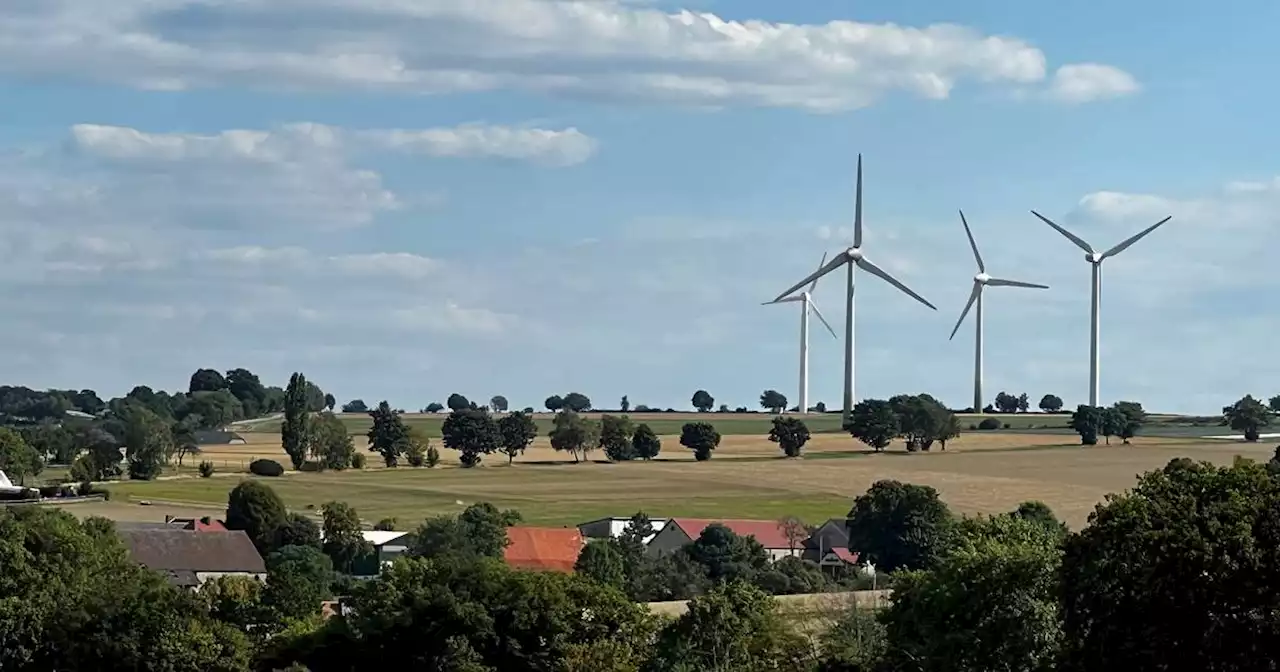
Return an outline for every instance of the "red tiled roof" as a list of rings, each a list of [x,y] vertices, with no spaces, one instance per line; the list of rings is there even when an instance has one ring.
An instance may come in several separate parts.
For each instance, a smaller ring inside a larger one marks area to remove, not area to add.
[[[849,564],[854,565],[858,564],[859,554],[848,549],[848,548],[839,547],[831,549],[831,550],[839,559]]]
[[[678,525],[692,540],[696,540],[706,527],[714,523],[718,523],[728,528],[739,536],[752,536],[767,549],[791,549],[791,543],[787,538],[778,522],[767,520],[724,520],[681,518],[673,518],[669,524]],[[798,540],[797,548],[803,547],[803,540]]]
[[[581,550],[585,544],[582,536],[576,528],[552,528],[517,526],[507,528],[507,535],[510,542],[504,550],[504,558],[508,565],[518,568],[545,571],[554,571],[571,573]]]
[[[193,520],[191,529],[200,532],[223,531],[227,531],[221,521],[205,517],[207,518]]]

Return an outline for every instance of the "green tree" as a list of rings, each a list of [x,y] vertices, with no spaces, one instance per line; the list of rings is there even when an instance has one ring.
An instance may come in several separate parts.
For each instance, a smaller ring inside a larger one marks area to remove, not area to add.
[[[355,509],[343,502],[333,501],[322,506],[323,519],[322,528],[322,550],[331,560],[335,569],[346,574],[351,572],[357,560],[373,551],[372,545],[364,540],[359,517]]]
[[[225,527],[230,530],[244,530],[261,554],[265,555],[273,550],[278,530],[286,521],[287,512],[281,499],[270,487],[256,480],[244,480],[230,491],[224,521]]]
[[[570,392],[563,397],[563,406],[568,409],[576,413],[582,413],[591,409],[592,404],[589,398],[585,395],[575,392]]]
[[[1058,519],[1049,506],[1041,501],[1034,500],[1021,503],[1009,516],[1029,521],[1038,524],[1054,533],[1060,537],[1064,536],[1068,531],[1066,525]]]
[[[1110,437],[1119,434],[1122,430],[1127,421],[1126,417],[1118,410],[1114,408],[1099,408],[1100,415],[1099,432],[1103,437],[1106,445],[1110,445]]]
[[[84,426],[76,431],[74,441],[77,453],[84,453],[73,463],[71,474],[75,480],[82,480],[100,481],[121,475],[120,463],[122,458],[120,441],[114,436],[98,427]]]
[[[1269,399],[1268,404],[1269,408],[1273,413],[1280,414],[1280,395],[1275,395]]]
[[[614,538],[589,542],[582,550],[574,566],[575,572],[601,583],[625,590],[627,583],[626,561]]]
[[[309,449],[311,456],[324,469],[344,470],[351,467],[356,451],[354,443],[345,425],[339,417],[331,412],[326,411],[316,415],[308,421],[309,427],[308,431]]]
[[[481,557],[501,559],[508,542],[507,528],[518,523],[521,518],[519,512],[512,510],[499,510],[487,501],[467,506],[457,517],[439,516],[427,519],[414,534],[410,550],[413,555],[430,558],[449,557],[459,557],[470,559]]]
[[[619,409],[625,414],[630,410],[631,405],[627,396],[628,395],[623,395],[620,401]],[[1280,397],[1276,398],[1280,399]]]
[[[710,459],[713,451],[717,448],[721,440],[721,435],[712,424],[704,422],[692,422],[683,424],[680,439],[680,444],[693,451],[697,461],[705,461]]]
[[[879,452],[889,445],[899,434],[899,419],[889,401],[874,399],[866,399],[854,405],[849,423],[845,429],[855,438]]]
[[[550,395],[544,402],[544,407],[549,411],[554,412],[552,413],[558,412],[565,407],[564,400],[560,395]]]
[[[19,432],[7,427],[0,427],[0,469],[13,481],[20,485],[24,485],[26,477],[38,475],[43,468],[43,463],[35,449],[28,445]]]
[[[463,395],[456,393],[451,393],[446,401],[446,406],[452,411],[458,411],[470,409],[472,407],[472,403]]]
[[[610,461],[628,461],[636,458],[635,449],[632,442],[635,428],[627,415],[617,416],[606,414],[600,418],[601,427],[599,445]]]
[[[522,454],[528,446],[532,444],[538,433],[537,427],[531,415],[523,412],[518,411],[502,416],[497,422],[498,430],[501,436],[500,450],[508,456],[508,462],[510,465],[517,454]]]
[[[200,600],[207,605],[211,616],[221,622],[232,626],[244,632],[252,632],[256,641],[263,637],[275,626],[273,615],[262,603],[262,583],[250,577],[230,575],[213,577],[198,588],[197,595]]]
[[[659,438],[647,424],[641,423],[635,429],[632,439],[633,451],[636,458],[646,460],[651,460],[659,454],[661,449],[661,442]]]
[[[1140,477],[1134,489],[1110,497],[1093,512],[1088,526],[1065,541],[1062,565],[1062,604],[1065,639],[1064,671],[1209,670],[1224,672],[1271,669],[1280,652],[1280,617],[1267,605],[1280,604],[1280,575],[1275,570],[1275,549],[1280,548],[1280,483],[1263,466],[1242,458],[1225,467],[1181,458]]]
[[[335,407],[337,403],[337,399],[333,394],[329,393],[324,393],[324,407],[327,412],[333,412]]]
[[[505,396],[501,395],[494,395],[490,400],[490,408],[496,412],[505,413],[509,408],[509,403]]]
[[[179,467],[183,465],[184,459],[187,455],[198,454],[200,449],[196,433],[200,424],[192,415],[179,421],[172,422],[170,426],[170,437]]]
[[[425,434],[414,428],[410,428],[405,443],[403,453],[408,463],[411,467],[423,467],[426,463],[428,453],[432,447],[430,439]]]
[[[819,636],[818,640],[823,660],[819,670],[823,672],[874,672],[884,669],[884,660],[888,646],[885,628],[873,610],[855,604],[847,608],[837,616],[829,628]]]
[[[61,423],[53,421],[45,421],[24,428],[20,431],[24,440],[35,450],[37,455],[50,460],[52,464],[68,465],[75,461],[83,447],[78,445],[75,439],[75,431]]]
[[[599,423],[584,417],[567,407],[563,410],[557,413],[553,420],[553,427],[549,433],[550,443],[553,449],[560,451],[567,451],[571,453],[575,462],[586,459],[588,451],[598,447],[601,429]]]
[[[168,462],[174,451],[171,429],[169,423],[147,408],[137,404],[130,404],[121,419],[123,428],[122,437],[126,451],[130,477],[135,479],[150,480],[159,475],[164,464]]]
[[[213,392],[227,389],[228,385],[226,380],[221,373],[214,369],[204,369],[202,368],[193,373],[190,379],[188,393],[193,395],[199,392]]]
[[[215,429],[245,418],[242,402],[225,389],[214,391],[200,391],[192,393],[181,406],[176,418],[180,420],[192,416],[199,418],[200,429]]]
[[[283,449],[289,456],[294,469],[299,470],[307,458],[310,437],[307,392],[307,380],[303,374],[294,372],[285,391],[284,408],[284,417],[281,427],[281,439]]]
[[[458,451],[460,455],[460,461],[463,467],[474,467],[479,465],[483,457],[496,451],[503,445],[504,438],[497,422],[486,411],[466,409],[451,412],[442,425],[443,444],[447,448]]]
[[[1024,672],[1051,672],[1057,669],[1055,664],[1062,638],[1057,599],[1057,573],[1060,565],[1059,534],[1033,521],[1006,516],[967,521],[967,533],[960,535],[954,548],[929,570],[901,572],[895,576],[893,601],[882,617],[888,635],[890,668],[966,672],[1001,670]]]
[[[1100,408],[1086,405],[1079,405],[1071,417],[1068,426],[1080,435],[1082,445],[1096,445],[1098,437],[1103,428],[1105,419]]]
[[[313,546],[284,546],[266,558],[268,574],[263,599],[264,604],[286,619],[301,619],[319,615],[322,600],[329,599],[334,572],[330,558]]]
[[[684,614],[665,628],[658,642],[656,654],[657,669],[672,670],[705,670],[709,672],[754,672],[768,670],[799,670],[809,668],[810,648],[805,638],[790,627],[779,615],[773,598],[753,586],[743,583],[734,583],[714,588],[709,592],[690,601]]]
[[[326,409],[328,405],[326,397],[328,396],[321,388],[309,379],[306,384],[307,411],[317,413]]]
[[[1128,444],[1130,439],[1134,437],[1146,421],[1147,415],[1139,402],[1121,401],[1113,404],[1113,410],[1119,415],[1115,418],[1116,434],[1122,439],[1124,443]]]
[[[1063,408],[1064,404],[1063,400],[1056,395],[1050,394],[1045,394],[1041,399],[1038,406],[1044,413],[1057,413]]]
[[[945,451],[947,442],[960,436],[961,432],[961,426],[958,417],[948,409],[941,409],[942,419],[939,423],[939,430],[936,439],[940,444],[943,451]]]
[[[933,442],[939,440],[950,428],[950,419],[952,415],[943,405],[930,395],[899,395],[890,399],[889,403],[898,417],[898,433],[906,439],[906,446],[909,451],[929,449]]]
[[[805,423],[798,418],[779,416],[774,418],[769,436],[770,441],[777,443],[787,457],[799,457],[804,446],[810,438],[810,433]]]
[[[692,395],[691,402],[694,408],[701,412],[709,412],[714,406],[714,398],[705,390],[699,389]]]
[[[386,400],[380,402],[377,408],[368,412],[373,424],[367,433],[370,451],[379,453],[383,457],[386,467],[394,467],[406,448],[409,437],[408,428],[404,423],[399,412],[392,409]]]
[[[277,549],[289,546],[310,546],[320,551],[322,545],[320,528],[315,521],[302,514],[296,513],[289,513],[281,524],[276,528],[275,535],[271,548]]]
[[[350,400],[350,401],[343,405],[341,409],[343,413],[367,413],[369,410],[367,403],[362,399],[357,399]]]
[[[680,552],[705,569],[707,578],[716,583],[739,581],[751,581],[769,566],[769,557],[767,551],[754,537],[738,535],[721,523],[712,523],[704,528],[695,540],[681,548]]]
[[[227,371],[225,379],[228,391],[241,402],[245,417],[250,418],[257,417],[265,413],[266,399],[266,390],[257,375],[244,368],[238,368]]]
[[[865,493],[857,498],[847,516],[850,549],[859,553],[883,571],[891,572],[900,569],[919,569],[929,567],[947,548],[953,522],[951,514],[933,487],[903,483],[892,480],[882,480],[873,484]]]
[[[1227,424],[1234,430],[1243,432],[1244,439],[1249,442],[1256,442],[1260,437],[1260,429],[1269,426],[1271,419],[1271,414],[1265,406],[1251,395],[1247,395],[1230,406],[1223,407],[1223,417]]]
[[[767,389],[760,396],[759,402],[761,407],[775,414],[781,413],[787,406],[787,399],[785,395],[773,389]]]

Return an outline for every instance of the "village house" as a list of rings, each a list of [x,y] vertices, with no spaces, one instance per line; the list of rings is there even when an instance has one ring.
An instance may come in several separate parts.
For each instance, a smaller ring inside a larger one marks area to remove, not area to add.
[[[513,568],[571,573],[579,555],[586,542],[582,534],[575,528],[554,528],[523,526],[507,527],[508,544],[504,550],[504,561]]]
[[[663,528],[647,545],[647,551],[650,555],[657,556],[673,552],[698,538],[706,527],[714,523],[722,525],[740,536],[752,536],[764,547],[772,562],[788,556],[799,556],[803,547],[804,539],[789,539],[784,527],[779,521],[765,520],[724,520],[681,518],[671,518]]]
[[[805,540],[802,558],[816,563],[823,568],[849,568],[856,567],[859,559],[858,553],[849,550],[849,538],[846,519],[842,518],[830,519],[813,531],[809,538]]]
[[[265,563],[250,539],[243,531],[198,531],[194,529],[120,527],[117,532],[132,559],[147,568],[164,574],[172,584],[195,590],[209,580],[224,576],[244,576],[264,581],[266,577]]]
[[[580,533],[588,539],[600,539],[619,538],[630,523],[630,517],[609,517],[583,523],[577,526]],[[649,519],[654,533],[644,539],[643,543],[648,544],[667,523],[667,518]]]

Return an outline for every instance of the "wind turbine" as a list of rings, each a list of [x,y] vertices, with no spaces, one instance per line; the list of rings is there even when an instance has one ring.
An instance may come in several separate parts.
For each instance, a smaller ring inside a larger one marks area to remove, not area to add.
[[[1001,286],[1029,288],[1049,289],[1044,285],[1005,279],[993,278],[986,273],[986,268],[963,212],[960,210],[960,217],[977,264],[979,273],[974,276],[971,294],[951,334],[950,339],[954,337],[970,310],[976,303],[975,324],[975,369],[973,410],[978,413],[983,407],[983,294],[984,288],[988,286],[997,287]]]
[[[842,266],[846,266],[847,278],[845,335],[846,345],[844,364],[843,423],[846,427],[851,418],[854,401],[854,360],[855,346],[854,331],[855,309],[855,267],[879,277],[930,308],[936,310],[935,306],[866,258],[862,250],[863,238],[862,211],[862,158],[859,153],[857,164],[854,230],[853,244],[830,261],[822,265],[818,270],[778,295],[780,299]]]
[[[806,414],[808,407],[808,376],[809,362],[808,351],[809,311],[813,312],[828,330],[834,338],[838,338],[832,327],[824,318],[812,300],[812,292],[815,290],[818,278],[814,278],[807,290],[795,295],[777,299],[763,304],[768,305],[792,302],[802,303],[800,331],[800,362],[799,385],[799,413]],[[825,264],[827,254],[824,252],[819,268]]]
[[[1099,383],[1100,367],[1099,339],[1100,335],[1100,307],[1102,276],[1102,262],[1107,258],[1120,253],[1170,220],[1171,216],[1166,217],[1155,224],[1130,237],[1107,251],[1099,254],[1085,241],[1032,209],[1031,213],[1060,233],[1086,253],[1085,257],[1092,267],[1091,316],[1090,361],[1090,383],[1089,406],[1099,406],[1100,387]]]

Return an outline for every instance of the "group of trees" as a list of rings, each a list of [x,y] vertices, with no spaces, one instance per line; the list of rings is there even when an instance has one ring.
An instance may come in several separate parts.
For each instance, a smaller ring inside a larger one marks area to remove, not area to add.
[[[1030,400],[1026,393],[1016,395],[1001,391],[996,396],[993,404],[981,409],[985,413],[1009,413],[1028,412],[1030,408]],[[1063,399],[1054,394],[1045,394],[1038,403],[1038,408],[1045,413],[1057,413],[1061,411],[1064,405]]]
[[[961,428],[957,416],[929,394],[914,395],[897,395],[888,400],[870,399],[862,401],[855,405],[848,425],[845,429],[854,437],[877,451],[881,451],[897,438],[904,438],[908,451],[928,451],[936,441],[944,451],[947,441],[958,436]]]
[[[1104,437],[1108,446],[1112,436],[1118,436],[1126,445],[1133,438],[1145,423],[1147,415],[1139,402],[1120,401],[1109,407],[1095,407],[1081,404],[1072,415],[1067,425],[1080,435],[1082,445],[1097,445],[1099,435]]]

